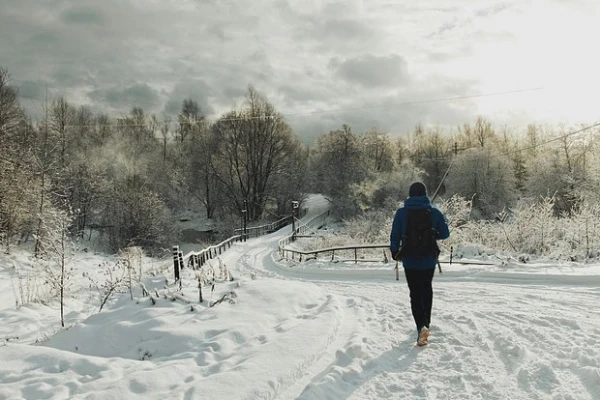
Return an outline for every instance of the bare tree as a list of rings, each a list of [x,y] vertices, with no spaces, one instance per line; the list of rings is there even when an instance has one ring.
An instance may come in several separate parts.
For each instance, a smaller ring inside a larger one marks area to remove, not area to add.
[[[203,121],[204,117],[197,102],[191,99],[185,99],[183,101],[181,110],[178,116],[179,129],[178,134],[178,140],[181,143],[185,143],[188,137],[196,130],[197,124]]]
[[[491,126],[491,122],[487,121],[487,120],[480,116],[481,117],[477,117],[473,131],[475,137],[479,146],[481,147],[485,147],[490,144],[490,142],[495,138],[495,133]]]
[[[488,218],[511,204],[515,198],[515,178],[511,166],[511,161],[505,156],[490,148],[475,148],[461,152],[455,159],[452,170],[447,179],[450,192],[472,200],[473,208],[481,212],[481,216]]]
[[[171,118],[166,116],[163,120],[162,124],[160,126],[161,139],[162,145],[162,149],[163,160],[164,162],[167,158],[167,146],[169,138],[170,130],[169,130],[171,122]]]
[[[271,183],[276,172],[280,170],[289,156],[291,151],[294,151],[291,128],[286,123],[281,115],[277,113],[273,106],[251,86],[247,94],[244,109],[231,111],[218,120],[213,126],[212,131],[215,141],[218,145],[217,152],[218,157],[213,161],[213,170],[221,183],[230,202],[230,207],[238,212],[242,211],[244,199],[248,205],[248,217],[251,222],[261,218],[268,199],[273,195]]]
[[[393,157],[393,150],[390,138],[384,133],[379,131],[375,128],[371,128],[364,133],[360,138],[363,148],[363,158],[367,170],[375,173],[384,172],[391,172],[394,166]]]
[[[10,76],[6,70],[0,68],[0,205],[0,239],[6,243],[6,251],[10,251],[10,242],[13,235],[19,231],[25,231],[24,226],[31,217],[32,202],[34,198],[34,188],[32,184],[35,179],[33,172],[33,151],[35,140],[35,133],[31,124],[26,121],[25,116],[18,102],[18,91],[10,85]]]
[[[218,146],[214,136],[210,133],[210,128],[206,122],[202,121],[196,125],[196,133],[193,134],[185,150],[187,162],[186,169],[186,181],[189,191],[205,208],[207,218],[211,218],[221,202],[223,189],[221,182],[215,173],[213,168]]]
[[[452,147],[449,138],[445,137],[440,128],[433,128],[426,131],[416,138],[413,147],[415,166],[421,169],[426,173],[423,179],[426,186],[430,188],[431,194],[439,186],[442,179],[449,166],[452,153]],[[443,186],[440,195],[446,191]]]
[[[319,137],[315,149],[311,155],[311,169],[315,185],[314,189],[327,196],[332,202],[335,212],[340,216],[346,216],[354,214],[358,208],[351,189],[352,185],[359,184],[367,176],[367,172],[362,161],[362,152],[359,139],[351,130],[349,126],[343,124],[342,129],[333,131]]]
[[[292,201],[297,201],[302,202],[304,198],[304,193],[308,184],[308,179],[309,151],[307,147],[298,140],[294,139],[291,144],[292,148],[288,156],[284,161],[281,167],[275,174],[272,185],[272,190],[277,207],[276,212],[277,216],[288,215],[292,212]]]
[[[47,259],[49,263],[46,268],[46,273],[47,279],[51,286],[55,291],[59,299],[60,305],[60,310],[61,326],[65,327],[64,312],[65,297],[70,278],[67,267],[69,254],[72,250],[72,243],[69,237],[69,227],[72,223],[70,213],[48,206],[42,219],[42,230],[40,239],[42,243],[41,250],[42,257]]]
[[[59,168],[63,168],[67,163],[68,154],[73,136],[72,133],[75,123],[75,118],[76,116],[75,109],[68,103],[64,97],[61,97],[54,101],[51,107],[50,113],[49,128],[55,144],[57,148],[57,155]]]

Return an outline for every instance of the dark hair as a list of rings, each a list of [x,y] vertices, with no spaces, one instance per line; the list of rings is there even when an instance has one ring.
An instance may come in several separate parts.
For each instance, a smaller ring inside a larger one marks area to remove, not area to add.
[[[427,189],[425,185],[421,182],[415,182],[410,186],[409,191],[409,197],[426,196],[427,196]]]

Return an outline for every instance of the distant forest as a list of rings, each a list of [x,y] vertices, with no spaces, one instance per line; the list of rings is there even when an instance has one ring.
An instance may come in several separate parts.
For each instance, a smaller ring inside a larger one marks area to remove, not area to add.
[[[567,215],[585,204],[597,204],[600,199],[600,153],[597,127],[554,127],[531,125],[524,132],[495,127],[483,116],[450,131],[420,126],[400,138],[374,128],[356,134],[349,125],[320,135],[310,148],[296,136],[282,114],[263,96],[252,87],[248,88],[244,103],[212,121],[205,116],[195,100],[185,99],[176,118],[156,117],[134,106],[125,117],[115,119],[86,106],[75,106],[63,97],[49,99],[45,120],[34,123],[21,106],[18,93],[6,69],[0,70],[0,236],[4,250],[9,251],[11,244],[28,240],[44,243],[43,238],[63,226],[72,238],[83,238],[90,229],[101,233],[107,249],[115,252],[129,246],[140,246],[150,253],[177,242],[179,233],[175,227],[173,215],[189,208],[201,209],[207,218],[218,222],[222,235],[229,236],[239,224],[244,207],[251,224],[290,215],[292,199],[302,201],[308,193],[321,193],[329,198],[335,215],[342,219],[355,218],[375,210],[391,214],[405,197],[411,181],[423,180],[432,195],[439,187],[438,195],[445,200],[457,195],[471,202],[469,219],[497,221],[520,200],[533,202],[552,197],[552,214],[558,217]]]

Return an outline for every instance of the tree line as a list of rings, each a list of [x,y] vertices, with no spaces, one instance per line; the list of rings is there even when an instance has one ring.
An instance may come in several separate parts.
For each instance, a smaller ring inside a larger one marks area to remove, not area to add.
[[[91,230],[101,233],[110,250],[115,251],[130,246],[140,246],[150,252],[174,244],[178,233],[173,224],[173,214],[193,204],[201,205],[207,218],[229,222],[231,227],[238,226],[245,207],[249,223],[289,215],[292,200],[302,200],[306,193],[317,192],[328,196],[338,217],[347,218],[372,210],[393,210],[406,195],[409,184],[416,179],[423,180],[431,193],[440,185],[440,195],[447,197],[457,194],[472,200],[474,218],[492,219],[519,199],[552,195],[556,214],[568,212],[585,201],[598,201],[600,172],[595,130],[579,135],[565,135],[565,131],[533,125],[523,134],[495,128],[482,116],[451,131],[420,126],[400,138],[374,128],[357,134],[347,125],[319,136],[310,148],[296,136],[282,114],[250,85],[243,104],[210,122],[193,99],[185,99],[175,120],[148,115],[136,106],[123,118],[113,119],[86,106],[75,106],[62,97],[51,99],[44,121],[34,123],[20,105],[18,94],[6,70],[0,69],[0,232],[6,250],[13,241],[33,239],[39,251],[58,211],[68,217],[68,232],[73,237],[82,237]],[[442,185],[442,178],[451,165],[450,172]]]
[[[451,132],[444,132],[439,128],[425,128],[419,125],[405,136],[393,138],[374,129],[357,135],[347,126],[320,136],[310,159],[315,190],[330,196],[339,215],[350,217],[369,210],[395,210],[407,194],[410,183],[417,179],[424,181],[431,196],[439,186],[439,196],[446,198],[458,195],[470,201],[472,205],[471,218],[493,220],[498,218],[498,214],[515,206],[519,201],[536,202],[548,197],[553,198],[553,211],[555,216],[569,214],[585,202],[594,203],[600,200],[600,153],[597,126],[572,135],[564,126],[556,128],[530,124],[524,132],[511,132],[508,128],[496,129],[484,117],[478,117],[472,124],[466,123]]]
[[[69,235],[82,237],[89,228],[101,232],[111,250],[116,251],[127,246],[140,246],[148,250],[167,247],[175,241],[177,233],[172,221],[173,213],[196,202],[202,205],[208,218],[239,221],[246,205],[249,222],[260,220],[267,212],[274,216],[289,214],[292,199],[299,199],[304,190],[308,150],[294,135],[284,119],[264,97],[250,86],[243,106],[226,113],[214,122],[209,122],[196,102],[190,99],[183,100],[174,130],[172,123],[147,114],[140,108],[133,108],[128,115],[115,120],[86,106],[76,107],[62,97],[51,100],[44,122],[33,123],[19,103],[18,92],[11,82],[7,70],[0,70],[0,231],[5,247],[13,241],[33,238],[41,245],[49,225],[45,223],[58,209],[66,212],[71,220]]]

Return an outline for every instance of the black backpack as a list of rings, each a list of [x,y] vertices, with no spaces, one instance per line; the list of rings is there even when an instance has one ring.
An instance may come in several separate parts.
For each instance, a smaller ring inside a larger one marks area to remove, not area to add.
[[[435,238],[435,232],[432,225],[430,209],[415,209],[411,210],[407,210],[406,229],[406,236],[402,238],[402,246],[400,252],[400,257],[403,258],[406,256],[418,256],[420,257],[433,255],[436,259],[439,255],[440,251]]]

